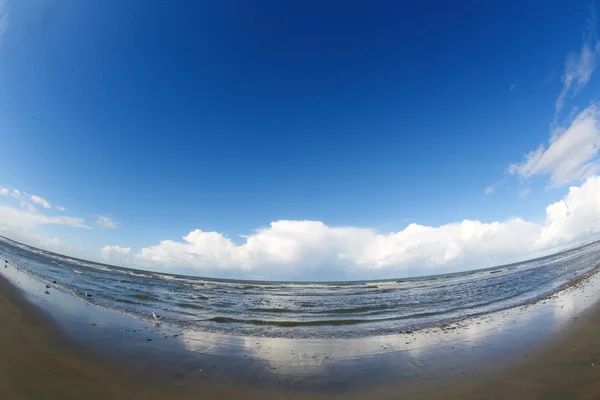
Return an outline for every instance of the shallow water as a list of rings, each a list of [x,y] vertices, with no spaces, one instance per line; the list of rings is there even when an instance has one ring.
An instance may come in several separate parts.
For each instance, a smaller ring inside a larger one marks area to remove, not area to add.
[[[546,257],[501,267],[437,276],[377,281],[299,283],[223,280],[171,275],[121,268],[67,257],[2,240],[0,246],[1,255],[17,268],[78,297],[87,302],[151,321],[153,311],[168,325],[194,331],[205,331],[246,336],[304,338],[348,338],[392,334],[410,331],[466,317],[500,310],[531,302],[565,288],[579,278],[597,269],[600,263],[600,242]]]

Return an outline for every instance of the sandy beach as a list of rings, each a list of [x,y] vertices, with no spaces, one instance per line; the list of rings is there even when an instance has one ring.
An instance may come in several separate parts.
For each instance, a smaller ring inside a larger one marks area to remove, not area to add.
[[[206,398],[234,398],[241,396],[251,399],[265,398],[265,394],[204,382],[199,385],[190,386],[173,381],[156,383],[149,379],[142,379],[136,372],[107,361],[100,355],[82,351],[63,338],[59,329],[48,316],[41,313],[25,301],[20,293],[5,278],[0,278],[0,398],[5,399],[153,399],[175,398],[188,399],[201,397]]]
[[[453,361],[449,363],[446,351],[441,348],[439,356],[433,351],[433,359],[445,360],[445,367],[438,371],[425,367],[418,373],[401,375],[404,368],[402,359],[390,359],[386,367],[384,358],[376,362],[393,376],[397,370],[399,380],[379,379],[364,368],[365,382],[343,384],[344,375],[331,372],[320,378],[322,384],[314,390],[307,390],[288,376],[285,384],[263,380],[242,382],[225,373],[202,375],[189,370],[189,366],[182,358],[181,371],[176,372],[177,362],[165,362],[165,369],[158,352],[153,353],[143,350],[161,346],[142,337],[133,346],[114,338],[110,342],[140,356],[136,362],[122,362],[113,352],[101,350],[107,342],[90,337],[77,341],[72,340],[63,326],[5,278],[0,278],[0,399],[153,399],[300,398],[455,399],[470,398],[499,399],[510,398],[533,399],[600,399],[600,304],[596,303],[575,316],[569,315],[570,322],[551,336],[542,346],[529,345],[527,339],[519,351],[503,357],[501,351],[484,350],[481,354],[465,346],[463,362],[460,357],[452,356]],[[248,369],[245,356],[228,358],[227,370]],[[462,329],[469,329],[469,322],[465,322]],[[359,357],[356,365],[364,365]],[[480,354],[470,360],[470,354]]]

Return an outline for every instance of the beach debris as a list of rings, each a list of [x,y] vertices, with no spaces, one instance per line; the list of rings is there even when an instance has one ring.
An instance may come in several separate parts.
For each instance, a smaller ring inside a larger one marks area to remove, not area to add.
[[[85,297],[91,297],[93,296],[86,291],[85,293]]]
[[[46,289],[45,294],[49,295],[50,294]]]
[[[46,284],[46,288],[50,288],[50,285]]]
[[[53,283],[56,284],[56,282],[57,281],[53,280]]]
[[[155,320],[155,323],[159,324],[160,322],[160,317],[161,319],[160,315],[158,315],[153,312],[152,311],[152,315],[154,322]]]
[[[145,339],[148,341],[152,341],[153,340],[149,338]]]

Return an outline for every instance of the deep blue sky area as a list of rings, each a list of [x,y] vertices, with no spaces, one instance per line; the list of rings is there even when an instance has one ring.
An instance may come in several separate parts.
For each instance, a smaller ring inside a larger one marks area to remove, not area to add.
[[[118,222],[118,230],[95,229],[84,234],[62,225],[42,225],[40,232],[52,231],[78,247],[93,250],[111,243],[136,248],[153,245],[164,239],[178,240],[193,229],[220,232],[237,243],[245,242],[238,237],[277,220],[316,220],[328,225],[371,228],[385,233],[404,229],[409,223],[436,226],[469,218],[490,222],[515,216],[542,222],[547,205],[564,197],[567,187],[548,189],[547,177],[532,177],[529,181],[507,174],[507,167],[549,140],[552,122],[568,120],[572,105],[584,109],[599,91],[594,80],[579,90],[572,104],[555,115],[555,103],[560,92],[567,54],[580,51],[594,8],[590,2],[496,1],[298,1],[151,1],[4,0],[8,23],[0,39],[0,185],[41,196],[90,221],[100,214]],[[492,196],[484,194],[485,187],[500,181]]]

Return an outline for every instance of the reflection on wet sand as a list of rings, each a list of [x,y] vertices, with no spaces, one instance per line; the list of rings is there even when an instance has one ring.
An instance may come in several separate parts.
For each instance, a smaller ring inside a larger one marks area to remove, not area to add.
[[[594,275],[577,287],[567,289],[537,303],[410,333],[350,339],[312,339],[258,338],[226,335],[174,328],[166,324],[153,324],[91,305],[58,290],[48,289],[40,282],[12,266],[0,272],[12,282],[24,290],[28,298],[56,319],[68,336],[82,345],[131,360],[143,360],[149,356],[160,357],[162,366],[176,370],[184,365],[208,365],[206,372],[225,375],[229,378],[257,382],[272,381],[309,387],[346,382],[363,382],[375,376],[378,382],[412,378],[425,372],[430,376],[450,376],[478,369],[517,355],[525,349],[529,352],[535,346],[540,345],[556,331],[566,326],[579,314],[600,298],[600,275]]]

